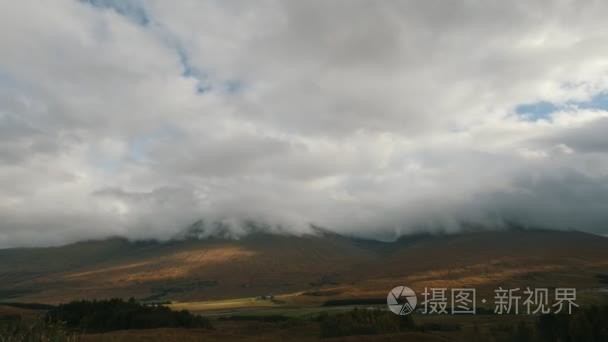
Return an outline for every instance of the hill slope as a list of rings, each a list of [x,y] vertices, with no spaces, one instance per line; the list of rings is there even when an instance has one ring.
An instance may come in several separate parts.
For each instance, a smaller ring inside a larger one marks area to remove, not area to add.
[[[599,287],[601,276],[608,274],[608,238],[576,232],[532,231],[493,231],[439,236],[422,235],[388,243],[353,239],[336,235],[296,236],[256,234],[237,240],[214,238],[165,242],[132,242],[117,238],[100,241],[90,241],[54,248],[25,248],[0,250],[0,300],[9,301],[54,303],[78,298],[133,297],[143,299],[198,300],[228,298],[303,291],[320,291],[321,298],[378,297],[394,286],[406,284],[414,288],[437,286],[472,286],[486,288],[494,286],[567,286],[585,288]]]

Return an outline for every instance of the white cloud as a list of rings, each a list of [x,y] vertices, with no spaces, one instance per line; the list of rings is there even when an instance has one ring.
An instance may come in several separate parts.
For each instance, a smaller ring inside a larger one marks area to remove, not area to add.
[[[604,218],[608,203],[608,142],[605,136],[607,108],[589,108],[578,105],[608,90],[608,27],[604,19],[607,3],[581,4],[573,1],[512,3],[496,1],[479,2],[288,2],[135,1],[120,5],[110,0],[88,2],[63,0],[47,5],[32,1],[0,3],[0,218],[0,246],[51,244],[118,234],[139,238],[168,238],[196,220],[231,222],[256,221],[299,232],[312,223],[340,231],[369,236],[388,236],[425,228],[453,229],[465,221],[497,226],[506,220],[537,226],[605,232]],[[542,101],[553,103],[561,109],[534,122],[517,115],[517,106]]]

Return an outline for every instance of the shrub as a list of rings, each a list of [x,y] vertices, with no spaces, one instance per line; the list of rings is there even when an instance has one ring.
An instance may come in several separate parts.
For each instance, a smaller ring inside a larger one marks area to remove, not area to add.
[[[186,311],[173,311],[163,306],[148,306],[138,303],[133,299],[126,301],[119,299],[96,301],[74,301],[66,304],[62,304],[50,310],[47,314],[47,320],[51,322],[65,322],[67,327],[89,332],[102,332],[115,330],[142,329],[165,327],[211,328],[210,322],[205,318],[191,314]]]
[[[356,335],[371,335],[415,330],[415,325],[411,316],[400,316],[387,311],[362,309],[356,308],[348,312],[332,315],[323,314],[319,316],[321,332],[321,337],[330,337]]]

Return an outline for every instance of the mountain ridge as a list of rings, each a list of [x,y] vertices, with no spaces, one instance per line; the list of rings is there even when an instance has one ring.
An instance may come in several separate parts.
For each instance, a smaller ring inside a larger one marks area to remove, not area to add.
[[[608,274],[608,238],[576,231],[508,230],[431,235],[419,234],[389,242],[353,238],[336,234],[303,235],[299,236],[258,233],[244,236],[238,239],[218,238],[171,240],[166,242],[152,241],[132,241],[116,237],[103,240],[84,241],[59,247],[33,248],[17,248],[0,250],[0,300],[7,301],[54,303],[83,298],[134,297],[141,299],[152,297],[168,300],[200,300],[254,296],[267,293],[285,293],[306,292],[329,288],[339,288],[338,296],[376,295],[383,292],[393,284],[429,285],[443,282],[457,283],[484,284],[501,280],[510,281],[504,274],[511,274],[511,278],[525,277],[540,273],[539,281],[558,279],[563,276],[573,277],[586,287],[597,286],[596,274]],[[571,249],[579,251],[575,256]]]

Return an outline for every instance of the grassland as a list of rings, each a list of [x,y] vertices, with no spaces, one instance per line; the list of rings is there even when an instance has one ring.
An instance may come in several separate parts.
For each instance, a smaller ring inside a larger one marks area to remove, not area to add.
[[[596,290],[608,287],[608,239],[577,232],[527,231],[495,231],[433,236],[428,235],[406,238],[390,243],[360,240],[335,235],[298,237],[261,235],[248,237],[238,241],[217,239],[135,243],[120,239],[84,242],[68,246],[49,248],[0,250],[0,302],[33,302],[55,304],[75,299],[130,297],[149,302],[171,302],[170,307],[176,310],[184,309],[214,319],[215,331],[161,329],[155,332],[116,332],[100,335],[87,335],[86,340],[145,340],[151,333],[158,340],[177,334],[181,340],[197,340],[204,335],[206,340],[243,339],[254,336],[260,340],[283,339],[314,340],[318,338],[318,325],[314,318],[324,312],[335,314],[350,310],[352,306],[324,306],[328,301],[362,299],[382,300],[391,288],[405,284],[420,293],[427,287],[472,287],[477,289],[477,297],[492,300],[495,288],[536,288],[575,287],[578,292],[578,303],[585,305],[606,302],[607,297]],[[418,337],[433,340],[466,340],[466,336],[493,326],[532,319],[526,316],[497,318],[493,315],[426,317],[417,315],[416,321],[461,326],[460,331],[432,332]],[[395,340],[403,338],[402,333],[378,339]],[[22,311],[23,317],[35,317],[36,311]],[[264,321],[264,317],[285,317],[276,322]],[[5,312],[18,310],[1,306]],[[272,300],[259,298],[273,294]]]

